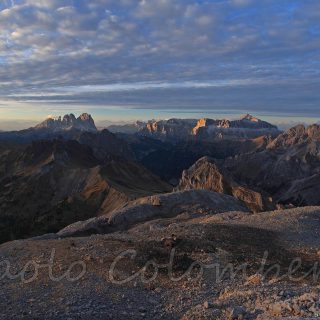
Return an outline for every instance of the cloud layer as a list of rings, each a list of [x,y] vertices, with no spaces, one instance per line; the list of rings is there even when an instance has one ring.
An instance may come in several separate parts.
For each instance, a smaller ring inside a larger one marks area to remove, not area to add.
[[[315,110],[320,107],[319,85],[320,81],[320,2],[316,0],[210,0],[2,0],[0,4],[0,99],[5,106],[0,106],[0,111],[10,107],[10,103],[20,101],[62,104],[115,105],[149,108],[186,108],[201,107],[209,109],[217,107],[232,108],[270,108],[287,110],[291,107],[296,110],[305,107]]]

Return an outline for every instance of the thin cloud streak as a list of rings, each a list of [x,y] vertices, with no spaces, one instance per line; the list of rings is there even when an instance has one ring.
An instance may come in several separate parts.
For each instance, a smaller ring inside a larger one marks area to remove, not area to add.
[[[30,97],[47,97],[64,96],[73,95],[77,93],[113,92],[130,91],[157,89],[177,89],[194,88],[231,87],[257,85],[263,85],[267,84],[265,80],[249,79],[232,79],[234,80],[207,81],[203,82],[199,81],[172,82],[167,83],[163,82],[153,82],[131,83],[123,83],[100,85],[64,86],[66,87],[54,87],[47,91],[38,92],[35,90],[23,93],[16,93],[8,94],[7,97]]]

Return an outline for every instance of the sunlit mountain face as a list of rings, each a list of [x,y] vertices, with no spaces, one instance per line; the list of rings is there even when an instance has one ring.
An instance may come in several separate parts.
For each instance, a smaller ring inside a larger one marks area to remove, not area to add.
[[[169,118],[174,116],[193,117],[231,117],[236,118],[241,114],[249,112],[283,125],[299,122],[316,122],[320,115],[319,71],[320,51],[320,3],[316,0],[260,0],[210,0],[206,1],[184,0],[143,0],[139,1],[117,0],[57,0],[2,0],[0,4],[0,129],[5,130],[32,126],[48,115],[54,116],[71,112],[91,112],[97,121],[129,121],[138,119]]]

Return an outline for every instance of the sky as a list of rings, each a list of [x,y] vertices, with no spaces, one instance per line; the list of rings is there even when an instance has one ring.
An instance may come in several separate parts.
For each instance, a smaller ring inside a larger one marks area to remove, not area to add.
[[[250,113],[280,124],[303,122],[318,122],[320,115],[320,0],[84,0],[0,0],[0,129],[25,127],[38,122],[49,115],[56,116],[72,112],[76,114],[90,112],[98,122],[142,120],[174,117],[195,118],[205,117],[218,118],[225,117],[234,118],[244,113]]]

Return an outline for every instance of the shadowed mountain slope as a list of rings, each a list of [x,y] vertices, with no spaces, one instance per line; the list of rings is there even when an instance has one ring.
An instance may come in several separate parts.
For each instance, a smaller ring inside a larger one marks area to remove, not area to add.
[[[264,190],[273,196],[276,201],[285,204],[293,204],[298,206],[309,205],[316,205],[320,204],[320,197],[318,196],[320,189],[319,179],[320,175],[320,127],[317,125],[306,127],[299,125],[288,130],[269,143],[266,149],[260,152],[244,154],[226,160],[224,166],[233,174],[237,181],[241,181],[249,186],[255,186]]]
[[[0,168],[4,168],[0,180],[0,217],[1,241],[60,230],[64,226],[76,221],[107,213],[121,206],[131,199],[143,196],[170,191],[171,187],[139,165],[126,160],[102,162],[97,158],[91,148],[72,140],[52,140],[34,142],[22,151],[14,155],[10,152],[0,157]]]

